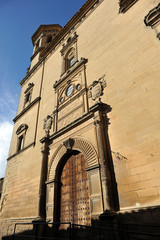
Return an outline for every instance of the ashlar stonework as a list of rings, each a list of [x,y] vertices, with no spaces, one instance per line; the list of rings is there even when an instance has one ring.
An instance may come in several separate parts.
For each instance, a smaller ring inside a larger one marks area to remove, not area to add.
[[[148,1],[88,0],[84,5],[63,28],[58,24],[46,25],[41,25],[32,36],[33,52],[30,65],[25,76],[20,83],[22,89],[17,114],[14,119],[14,126],[0,204],[0,236],[13,235],[14,223],[37,222],[53,222],[68,221],[73,223],[90,225],[102,217],[110,221],[117,219],[117,221],[148,224],[158,223],[160,219],[159,209],[160,197],[160,126],[159,121],[160,117],[159,98],[160,86],[159,82],[160,70],[159,54],[160,50],[160,43],[154,32],[159,33],[159,8],[158,1],[152,0]],[[25,226],[25,230],[30,230],[29,226]],[[20,226],[17,231],[22,232]]]

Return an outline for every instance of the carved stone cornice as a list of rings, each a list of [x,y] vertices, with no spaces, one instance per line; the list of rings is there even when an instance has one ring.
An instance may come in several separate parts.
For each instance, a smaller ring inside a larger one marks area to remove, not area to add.
[[[160,22],[160,2],[156,7],[149,11],[149,13],[145,16],[144,21],[144,22],[146,25],[147,26],[153,27],[155,25],[159,22]]]
[[[41,97],[38,97],[33,101],[24,109],[13,119],[14,124],[24,113],[26,113],[36,102],[40,101]]]
[[[65,50],[66,52],[66,50],[73,42],[77,40],[78,35],[77,35],[75,31],[73,38],[70,38],[70,41],[66,43],[68,44],[64,45],[63,46],[63,47],[61,51],[62,56]]]
[[[94,114],[94,112],[99,111],[105,112],[108,113],[111,111],[111,107],[109,105],[101,103],[97,103],[96,105],[92,106],[89,110],[89,112],[85,114],[81,117],[70,123],[64,127],[62,128],[58,131],[52,134],[49,138],[50,141],[54,141],[53,140],[67,132],[83,123],[88,120],[92,118],[93,118]],[[41,143],[45,142],[45,138],[42,138],[40,141]]]
[[[120,5],[119,13],[124,13],[135,4],[138,0],[119,0],[119,7]]]
[[[75,100],[81,96],[86,92],[87,92],[88,89],[87,88],[83,88],[81,91],[70,99],[69,102],[64,103],[61,107],[60,105],[56,111],[58,112],[67,106],[67,105]]]
[[[40,60],[39,61],[36,65],[35,63],[34,67],[28,72],[27,72],[26,76],[20,81],[21,86],[24,82],[25,84],[25,82],[31,75],[41,64],[43,61],[43,59],[42,59]]]
[[[52,43],[45,48],[41,55],[42,57],[46,57],[49,53],[64,37],[68,32],[69,31],[82,19],[84,15],[86,15],[89,10],[96,4],[98,4],[104,0],[88,0],[79,10],[70,20],[64,27],[57,36]]]
[[[42,51],[44,48],[45,47],[39,47],[35,53],[31,56],[30,60],[32,61],[38,53]]]
[[[49,25],[40,25],[38,29],[36,31],[32,36],[32,42],[33,44],[36,39],[37,37],[38,36],[45,31],[51,30],[53,27],[59,31],[63,28],[58,24],[51,24]]]
[[[87,63],[88,61],[88,59],[83,58],[82,57],[80,61],[75,63],[72,68],[67,71],[62,78],[61,77],[58,81],[57,80],[53,86],[55,88],[61,83],[68,77],[77,69],[82,65]]]

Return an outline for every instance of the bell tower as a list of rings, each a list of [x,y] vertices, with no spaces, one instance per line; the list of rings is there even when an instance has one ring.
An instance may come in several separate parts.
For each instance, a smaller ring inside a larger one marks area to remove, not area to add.
[[[33,49],[33,54],[31,58],[31,63],[29,71],[30,70],[32,69],[34,65],[36,65],[41,58],[41,53],[54,39],[61,30],[63,28],[58,24],[53,24],[51,25],[40,25],[40,26],[33,35],[32,37]]]

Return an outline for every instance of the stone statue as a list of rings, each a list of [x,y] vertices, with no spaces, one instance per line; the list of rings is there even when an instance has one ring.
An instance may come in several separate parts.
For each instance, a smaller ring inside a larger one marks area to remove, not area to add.
[[[107,86],[106,82],[104,78],[105,78],[105,75],[102,76],[102,77],[95,81],[94,80],[92,84],[89,88],[89,91],[91,95],[92,99],[93,100],[97,102],[97,103],[100,102],[101,102],[101,98],[99,98],[103,95],[103,91],[106,86]]]
[[[44,118],[44,122],[43,129],[45,130],[46,136],[47,138],[49,135],[49,134],[52,124],[52,118],[49,114],[45,120]]]

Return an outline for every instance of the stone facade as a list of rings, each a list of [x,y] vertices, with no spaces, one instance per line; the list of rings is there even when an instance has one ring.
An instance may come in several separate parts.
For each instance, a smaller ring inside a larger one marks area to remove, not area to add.
[[[5,178],[1,200],[0,224],[5,226],[1,235],[12,234],[12,230],[8,232],[9,226],[16,222],[45,220],[60,221],[60,209],[59,204],[61,197],[60,192],[61,173],[66,162],[73,155],[82,154],[86,160],[86,168],[89,193],[90,219],[98,219],[103,212],[114,212],[121,219],[136,212],[143,222],[148,220],[142,213],[149,214],[149,222],[158,222],[159,218],[155,211],[159,212],[160,190],[160,163],[159,159],[160,129],[159,87],[160,64],[159,59],[160,43],[158,38],[160,18],[158,0],[147,1],[88,0],[63,29],[58,25],[41,25],[32,37],[34,49],[30,67],[24,79],[20,82],[22,87],[17,114],[14,120],[15,125],[11,142]],[[80,186],[77,186],[77,192],[81,190]],[[134,217],[126,220],[135,221]],[[78,195],[80,200],[82,195]]]

